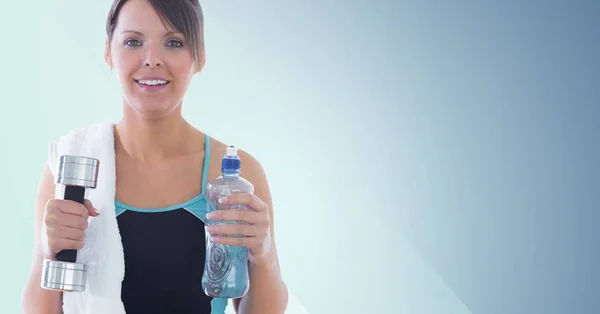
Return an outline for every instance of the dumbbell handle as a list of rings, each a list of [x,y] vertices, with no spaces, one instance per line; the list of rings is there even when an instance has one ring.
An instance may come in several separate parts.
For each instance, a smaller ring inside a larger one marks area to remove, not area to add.
[[[85,196],[85,188],[80,186],[66,185],[64,189],[64,195],[63,199],[77,202],[83,205]],[[68,250],[63,250],[57,253],[56,257],[58,261],[75,263],[77,258],[77,250],[67,249]]]

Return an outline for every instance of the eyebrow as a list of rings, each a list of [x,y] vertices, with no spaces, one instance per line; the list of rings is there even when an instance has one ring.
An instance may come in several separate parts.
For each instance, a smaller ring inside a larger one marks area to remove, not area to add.
[[[140,31],[130,30],[125,30],[120,33],[133,33],[138,35],[143,36],[143,33],[139,32]],[[176,31],[171,31],[164,35],[167,36],[175,34],[183,35],[183,33]]]

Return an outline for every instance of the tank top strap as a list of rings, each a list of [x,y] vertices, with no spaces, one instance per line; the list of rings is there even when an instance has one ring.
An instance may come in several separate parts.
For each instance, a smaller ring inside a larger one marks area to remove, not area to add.
[[[202,186],[201,190],[203,195],[205,194],[205,189],[207,182],[208,173],[209,169],[211,152],[210,149],[210,138],[211,137],[206,134],[204,135],[205,139],[205,153],[203,169],[202,174],[203,172],[202,179]]]

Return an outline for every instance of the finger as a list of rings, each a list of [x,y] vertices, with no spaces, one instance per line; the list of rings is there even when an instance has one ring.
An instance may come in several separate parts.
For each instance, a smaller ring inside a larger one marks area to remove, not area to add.
[[[59,210],[57,210],[50,213],[44,217],[44,222],[47,227],[63,226],[77,228],[82,230],[86,230],[88,226],[88,222],[87,219],[77,215],[64,213]]]
[[[67,214],[60,212],[54,220],[60,225],[66,227],[74,228],[82,230],[86,230],[88,226],[88,220],[80,216],[72,214]]]
[[[85,234],[83,230],[76,228],[69,227],[63,226],[49,226],[46,230],[49,237],[53,237],[62,239],[78,241],[83,241]]]
[[[262,228],[255,225],[241,224],[219,224],[217,225],[212,225],[206,226],[206,230],[212,235],[233,236],[242,236],[249,237],[261,235],[265,233]]]
[[[251,224],[255,224],[263,222],[265,220],[262,215],[256,212],[250,210],[234,209],[223,209],[214,211],[207,214],[207,218],[210,220],[219,221],[240,221],[245,222]]]
[[[240,237],[218,236],[211,236],[212,241],[215,243],[226,245],[247,247],[251,248],[256,247],[260,244],[260,237]]]
[[[219,198],[219,203],[229,205],[237,204],[241,205],[245,205],[257,211],[266,211],[266,204],[259,198],[256,195],[247,193],[240,193],[238,194],[234,194]]]
[[[49,205],[51,209],[58,210],[62,212],[81,216],[87,219],[89,217],[89,213],[87,209],[82,204],[69,200],[65,200],[55,199],[51,200]]]
[[[84,247],[84,242],[82,241],[74,240],[59,238],[53,238],[49,240],[49,246],[54,252],[58,253],[59,251],[71,249],[74,250],[78,250]]]
[[[84,205],[88,211],[88,214],[93,217],[95,217],[99,215],[99,213],[90,200],[86,199],[84,201]]]

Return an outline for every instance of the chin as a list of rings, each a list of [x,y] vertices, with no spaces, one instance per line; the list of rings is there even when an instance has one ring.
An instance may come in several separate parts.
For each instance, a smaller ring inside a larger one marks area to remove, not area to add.
[[[135,99],[137,100],[127,101],[127,105],[132,111],[138,115],[146,119],[160,119],[168,116],[173,114],[179,106],[177,102],[165,100],[155,99]]]

